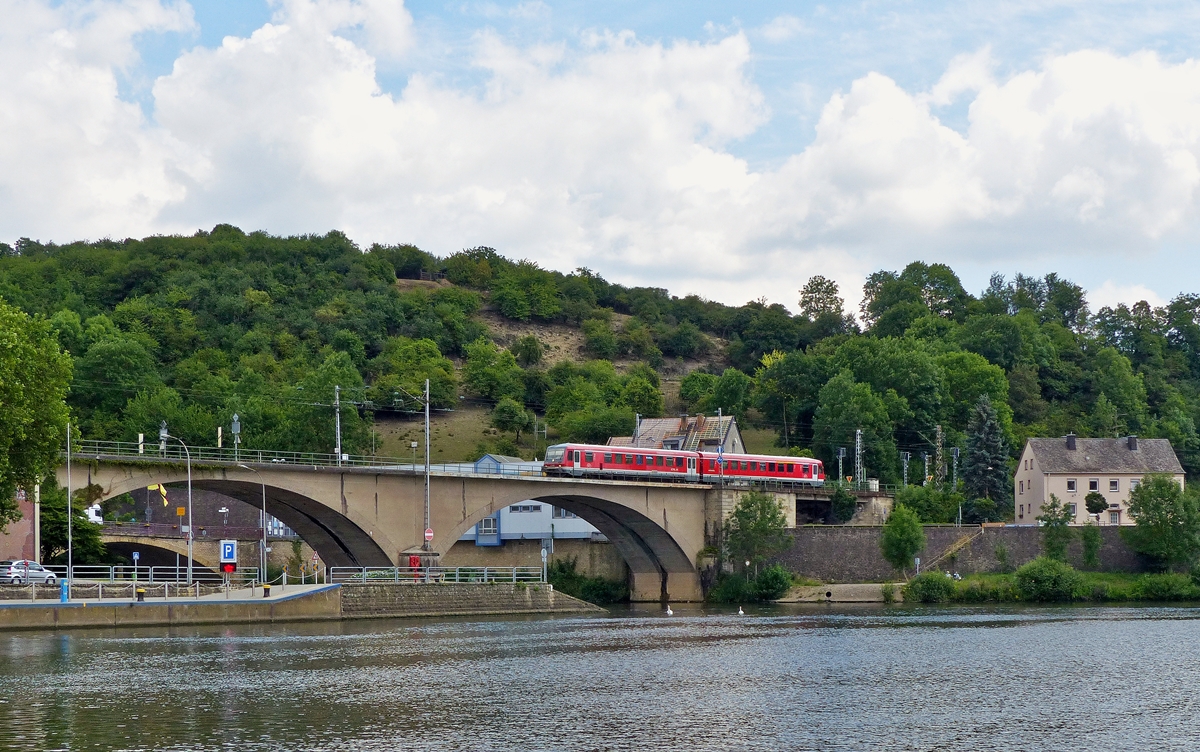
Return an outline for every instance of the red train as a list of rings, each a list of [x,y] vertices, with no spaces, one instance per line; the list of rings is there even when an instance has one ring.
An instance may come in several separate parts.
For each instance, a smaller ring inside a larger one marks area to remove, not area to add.
[[[720,479],[742,481],[769,481],[820,486],[824,481],[823,464],[816,459],[743,454],[723,454],[704,452],[566,443],[549,446],[542,469],[546,475],[560,476],[612,478],[637,478],[702,482],[716,482]]]

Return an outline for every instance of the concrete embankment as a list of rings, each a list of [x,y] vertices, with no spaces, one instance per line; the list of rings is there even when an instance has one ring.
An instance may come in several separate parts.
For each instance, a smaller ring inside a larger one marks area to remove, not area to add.
[[[885,585],[878,583],[858,583],[854,584],[834,584],[811,586],[796,586],[777,603],[812,603],[816,602],[839,603],[886,603],[883,589]],[[902,600],[901,589],[904,583],[896,583],[892,585],[894,603]]]
[[[268,599],[261,596],[261,589],[211,593],[198,598],[174,598],[141,602],[130,600],[77,600],[66,603],[51,601],[22,602],[14,598],[0,599],[0,629],[22,629],[45,630],[85,627],[177,626],[219,624],[251,624],[350,619],[515,614],[569,614],[603,612],[599,607],[555,591],[549,585],[516,583],[412,585],[385,583],[343,585],[290,586],[282,594],[277,587]],[[30,593],[26,585],[20,592]]]

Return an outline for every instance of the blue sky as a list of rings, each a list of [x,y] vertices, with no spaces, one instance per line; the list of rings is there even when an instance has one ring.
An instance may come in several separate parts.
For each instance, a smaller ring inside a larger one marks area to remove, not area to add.
[[[415,242],[439,254],[482,243],[562,270],[585,265],[621,282],[658,285],[737,303],[761,295],[794,307],[795,291],[813,272],[835,277],[852,303],[865,273],[918,259],[951,263],[975,292],[992,272],[1061,273],[1088,287],[1093,303],[1168,299],[1182,290],[1200,290],[1195,244],[1200,215],[1200,73],[1191,61],[1200,38],[1200,11],[1191,3],[1044,2],[862,3],[440,2],[381,0],[140,0],[0,0],[9,24],[0,37],[10,50],[0,61],[0,108],[30,113],[25,122],[0,122],[0,165],[5,173],[44,176],[44,185],[0,178],[0,240],[29,236],[58,240],[182,231],[226,221],[283,234],[342,228],[359,242]]]

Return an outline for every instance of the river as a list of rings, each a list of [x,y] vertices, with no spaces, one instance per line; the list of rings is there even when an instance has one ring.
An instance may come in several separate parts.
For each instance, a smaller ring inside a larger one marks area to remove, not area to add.
[[[348,622],[278,626],[0,634],[0,749],[60,750],[685,750],[1200,750],[1197,697],[1200,687],[1200,609],[1157,607],[1119,608],[882,608],[778,607],[737,613],[676,606],[672,617],[652,608],[619,609],[607,617]]]

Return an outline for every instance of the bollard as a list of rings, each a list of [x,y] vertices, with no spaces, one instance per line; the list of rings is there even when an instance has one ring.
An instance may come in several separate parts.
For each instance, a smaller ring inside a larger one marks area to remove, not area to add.
[[[59,580],[60,590],[60,603],[68,603],[68,582],[65,578]]]
[[[145,592],[146,592],[144,588],[136,588],[136,602],[145,602]]]
[[[271,585],[268,583],[263,583],[263,598],[269,598],[270,594]]]

